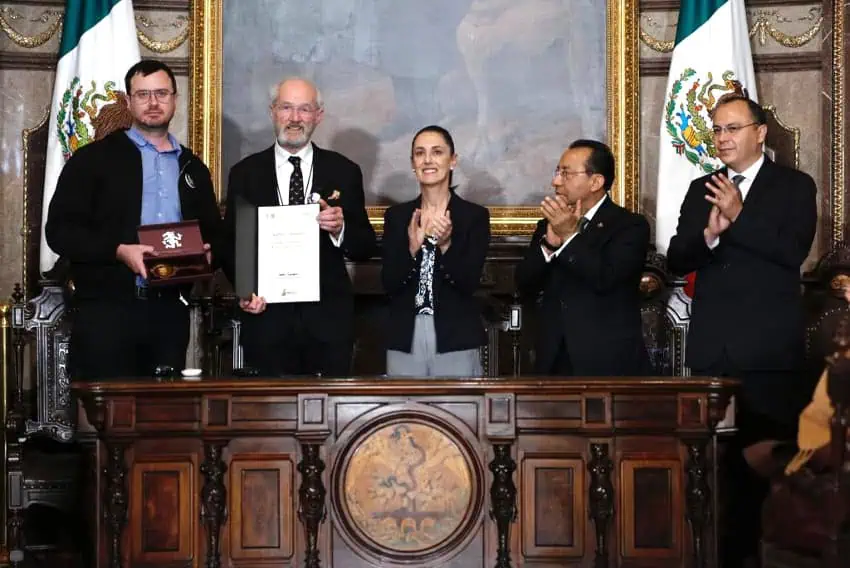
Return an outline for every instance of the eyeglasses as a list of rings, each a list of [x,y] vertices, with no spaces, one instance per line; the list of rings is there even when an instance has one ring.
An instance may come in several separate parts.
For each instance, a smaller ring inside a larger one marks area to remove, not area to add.
[[[589,175],[594,173],[586,170],[575,171],[571,171],[566,168],[559,167],[555,167],[553,174],[553,178],[561,176],[564,180],[581,174],[587,174]]]
[[[742,125],[733,124],[725,126],[715,125],[712,129],[714,136],[717,136],[724,132],[734,136],[737,133],[744,128],[755,125],[760,125],[756,121],[748,124]]]
[[[300,115],[311,115],[318,111],[318,107],[309,104],[299,105],[298,106],[287,103],[283,103],[281,104],[276,104],[272,105],[272,109],[279,114],[289,114],[296,113]]]
[[[140,90],[131,94],[132,98],[137,102],[142,103],[150,100],[152,95],[155,97],[158,102],[168,102],[175,93],[176,92],[166,89],[159,89],[155,90]]]

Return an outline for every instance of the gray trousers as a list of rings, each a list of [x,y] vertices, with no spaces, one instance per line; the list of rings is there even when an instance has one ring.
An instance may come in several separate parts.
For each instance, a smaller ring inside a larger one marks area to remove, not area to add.
[[[392,350],[387,351],[386,367],[388,376],[445,377],[480,377],[482,372],[479,349],[473,349],[443,353],[436,353],[436,337],[433,316],[425,315],[416,315],[411,353]]]

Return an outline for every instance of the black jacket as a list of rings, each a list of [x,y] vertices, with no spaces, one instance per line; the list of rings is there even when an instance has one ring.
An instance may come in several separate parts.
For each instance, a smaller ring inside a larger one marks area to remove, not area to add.
[[[141,152],[122,129],[102,139],[82,147],[66,163],[59,177],[49,208],[45,230],[47,242],[56,253],[69,260],[77,299],[132,299],[135,293],[135,275],[124,263],[116,259],[116,249],[121,244],[137,244],[141,215],[143,178]],[[214,264],[218,261],[221,251],[221,220],[209,171],[205,164],[188,149],[180,146],[178,189],[183,220],[198,219],[204,242],[211,245]]]
[[[516,267],[516,286],[527,299],[534,299],[542,291],[536,347],[535,369],[537,373],[550,374],[562,342],[566,345],[574,376],[612,376],[645,375],[651,371],[642,333],[639,287],[649,243],[649,225],[643,216],[628,211],[607,198],[594,215],[586,230],[575,237],[558,256],[547,263],[541,250],[541,241],[545,237],[547,225],[545,220],[540,221],[523,259]]]
[[[314,146],[312,192],[327,198],[335,191],[339,192],[338,205],[343,208],[344,230],[341,248],[334,245],[329,234],[323,231],[320,242],[320,301],[316,303],[286,304],[281,306],[299,306],[305,324],[315,338],[327,340],[341,339],[353,341],[353,290],[346,266],[346,258],[353,260],[368,260],[376,253],[376,237],[366,212],[362,176],[359,166],[339,153]],[[223,259],[225,273],[233,283],[235,278],[235,197],[240,196],[254,206],[279,206],[275,165],[274,145],[245,158],[231,168],[228,185],[227,204],[224,220],[226,251]],[[242,314],[247,340],[254,340],[257,334],[280,333],[279,327],[287,324],[288,309],[268,311],[259,315]]]
[[[437,249],[433,278],[434,316],[437,350],[441,353],[477,348],[487,342],[479,305],[472,296],[478,288],[489,244],[489,212],[485,207],[466,201],[453,193],[448,204],[452,225],[451,245],[444,255]],[[389,299],[389,319],[387,327],[387,349],[411,352],[415,317],[415,296],[419,280],[419,270],[422,254],[421,249],[414,258],[410,255],[407,229],[414,211],[421,206],[421,196],[414,200],[392,206],[386,210],[384,220],[382,282]]]
[[[766,158],[751,186],[738,219],[721,236],[718,246],[712,251],[705,243],[703,231],[707,224],[711,204],[705,200],[707,175],[692,182],[682,204],[677,230],[668,247],[668,264],[671,271],[681,275],[697,271],[686,350],[686,364],[695,370],[706,369],[718,363],[724,353],[735,370],[790,370],[800,367],[804,357],[804,324],[800,282],[800,268],[812,245],[817,221],[816,185],[810,176],[797,170],[780,166]]]

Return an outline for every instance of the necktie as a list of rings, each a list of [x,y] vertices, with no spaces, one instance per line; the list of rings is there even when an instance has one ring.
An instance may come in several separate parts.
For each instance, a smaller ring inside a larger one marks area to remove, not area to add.
[[[738,174],[732,177],[732,181],[738,191],[739,195],[743,202],[743,198],[742,193],[740,188],[740,184],[746,179],[743,175]]]
[[[289,200],[289,205],[299,205],[304,204],[304,182],[302,172],[300,166],[301,158],[294,156],[289,157],[289,161],[293,166],[293,172],[290,177]]]
[[[578,233],[581,233],[585,231],[588,226],[590,222],[586,217],[582,217],[579,221],[578,226]]]

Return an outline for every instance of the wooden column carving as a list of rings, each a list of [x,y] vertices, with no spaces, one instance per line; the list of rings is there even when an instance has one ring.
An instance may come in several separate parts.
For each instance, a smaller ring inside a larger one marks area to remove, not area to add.
[[[105,519],[108,527],[110,544],[109,553],[109,568],[122,568],[122,556],[121,547],[122,533],[127,521],[128,501],[125,481],[126,477],[126,465],[124,459],[125,449],[123,445],[111,443],[107,445],[108,463],[104,471],[107,496],[106,501]]]
[[[606,568],[609,564],[608,535],[609,525],[614,516],[614,490],[611,478],[613,463],[609,456],[609,445],[605,443],[591,443],[590,448],[591,458],[587,466],[591,479],[589,491],[589,515],[595,526],[596,540],[596,546],[594,562],[594,568]]]
[[[711,517],[711,508],[710,489],[706,479],[707,473],[705,461],[705,448],[707,443],[703,440],[689,442],[687,446],[689,458],[686,468],[687,479],[686,492],[686,505],[687,517],[691,530],[694,568],[702,568],[706,567],[705,538],[705,529]]]
[[[497,528],[497,560],[495,568],[511,568],[510,553],[510,525],[517,519],[517,509],[516,498],[517,490],[513,479],[513,475],[516,469],[516,464],[511,455],[511,444],[494,444],[494,459],[489,463],[489,468],[493,475],[493,481],[490,490],[490,518],[495,521]]]
[[[305,568],[320,568],[318,545],[318,536],[319,526],[326,520],[326,489],[322,480],[322,473],[326,467],[320,456],[320,444],[306,442],[301,444],[302,450],[302,458],[297,467],[301,477],[301,484],[299,488],[299,496],[298,517],[304,527],[306,535]]]
[[[224,476],[227,470],[227,466],[222,459],[222,452],[225,444],[218,442],[206,442],[204,446],[205,458],[199,469],[205,478],[201,496],[201,521],[205,527],[207,539],[206,568],[221,568],[220,551],[220,531],[227,518],[227,492],[224,482]]]

